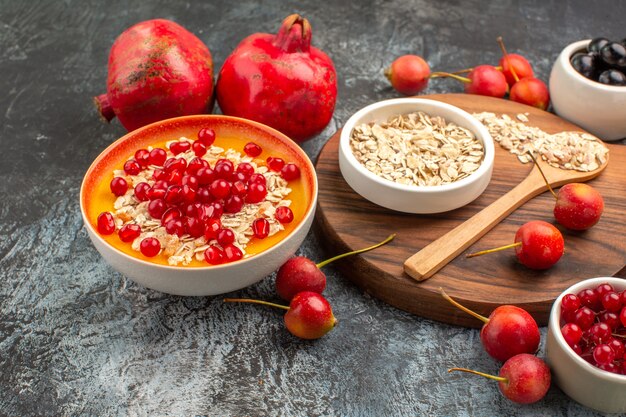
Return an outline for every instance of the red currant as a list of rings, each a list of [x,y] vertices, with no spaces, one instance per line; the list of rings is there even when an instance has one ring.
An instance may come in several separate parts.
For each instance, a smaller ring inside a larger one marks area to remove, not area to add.
[[[216,138],[216,135],[214,130],[209,128],[202,128],[198,133],[198,141],[199,141],[205,145],[206,147],[210,147],[214,142]]]
[[[605,294],[609,292],[614,292],[614,289],[611,285],[607,283],[603,283],[603,284],[598,285],[595,290],[595,292],[598,296],[600,298]]]
[[[255,237],[259,239],[265,239],[269,234],[270,229],[270,225],[267,219],[263,218],[258,218],[253,221],[252,225],[252,229]]]
[[[161,219],[166,209],[166,205],[164,201],[161,199],[156,199],[149,202],[148,207],[148,212],[153,219]]]
[[[283,224],[290,223],[293,221],[294,217],[292,210],[289,207],[285,206],[280,206],[276,208],[275,217],[279,222]]]
[[[235,239],[235,235],[233,231],[231,229],[225,228],[219,231],[217,235],[217,240],[219,244],[223,247],[230,244],[234,243]]]
[[[225,257],[228,262],[232,262],[240,259],[244,256],[243,255],[242,251],[237,247],[233,245],[226,245],[228,246],[224,247],[224,251]]]
[[[112,234],[115,230],[115,221],[113,215],[109,212],[102,212],[97,219],[97,226],[98,232],[102,235],[108,235]]]
[[[614,312],[618,312],[622,308],[622,304],[621,300],[620,295],[614,292],[605,292],[601,297],[601,301],[603,306],[607,311]]]
[[[223,250],[218,247],[214,245],[211,245],[205,250],[204,255],[206,262],[213,265],[223,264],[225,260],[225,255]]]
[[[617,358],[623,358],[624,356],[625,350],[624,343],[616,338],[612,338],[607,344],[608,344],[615,354],[616,359]]]
[[[281,158],[277,157],[268,157],[266,161],[267,165],[269,169],[276,172],[280,172],[284,166],[285,165],[285,161]]]
[[[583,331],[589,329],[593,324],[595,320],[595,313],[590,308],[585,306],[577,310],[575,314],[575,322]]]
[[[113,194],[117,196],[121,196],[125,194],[128,189],[128,184],[126,180],[124,178],[120,177],[115,177],[111,180],[110,184],[110,188]]]
[[[188,151],[191,147],[190,143],[186,141],[178,141],[170,144],[169,148],[171,152],[175,155]]]
[[[292,163],[287,163],[281,170],[281,177],[287,181],[291,181],[300,178],[301,175],[299,167]]]
[[[242,208],[244,204],[243,200],[240,196],[236,195],[232,195],[225,201],[224,206],[224,211],[227,213],[238,213]]]
[[[602,365],[607,365],[611,363],[615,358],[615,354],[611,348],[606,344],[599,344],[594,348],[593,353],[593,358],[597,364]]]
[[[140,250],[143,255],[147,257],[154,257],[160,252],[161,248],[160,242],[156,238],[152,237],[147,237],[142,240],[140,244]]]
[[[137,161],[133,160],[130,160],[126,161],[123,168],[126,174],[129,175],[138,175],[142,168],[140,164]]]
[[[260,146],[253,142],[248,142],[244,147],[244,152],[249,156],[254,158],[259,156],[262,152],[262,148]]]
[[[620,315],[619,317],[622,324],[622,325],[626,327],[626,306],[624,307],[623,307],[620,313]]]
[[[573,294],[568,294],[564,295],[561,301],[561,307],[563,311],[576,311],[581,305],[580,299],[575,295]]]
[[[562,334],[565,340],[570,347],[572,347],[577,344],[581,339],[583,335],[582,329],[578,325],[574,323],[566,323],[561,329]]]
[[[591,289],[584,289],[579,292],[578,295],[582,305],[588,307],[596,312],[598,310],[600,305],[600,301],[598,293]]]
[[[130,242],[134,240],[141,235],[141,227],[136,224],[126,224],[119,230],[118,235],[123,242]]]
[[[213,181],[209,187],[209,190],[212,196],[213,196],[217,199],[222,199],[227,197],[230,193],[231,184],[227,181],[223,179],[218,179]]]
[[[206,145],[201,142],[197,141],[193,143],[192,148],[192,149],[194,153],[197,157],[201,157],[205,155],[207,153],[207,149]]]
[[[267,190],[264,184],[257,183],[249,184],[248,192],[245,198],[246,202],[251,204],[258,203],[264,200],[267,194]]]
[[[619,316],[616,313],[612,312],[606,311],[602,313],[601,313],[599,317],[600,322],[606,323],[610,328],[614,330],[618,328],[620,324]]]
[[[148,194],[148,192],[151,188],[149,184],[145,182],[140,182],[135,186],[134,190],[134,194],[138,201],[146,201],[149,199]]]
[[[610,340],[611,336],[611,328],[605,323],[596,323],[592,325],[589,329],[588,334],[588,338],[591,342],[596,343],[604,343],[609,340]]]
[[[167,154],[165,150],[161,148],[154,148],[149,154],[149,161],[151,165],[160,166],[162,166],[166,160],[167,156]]]
[[[135,152],[134,159],[144,168],[150,165],[150,152],[146,149],[140,149]]]

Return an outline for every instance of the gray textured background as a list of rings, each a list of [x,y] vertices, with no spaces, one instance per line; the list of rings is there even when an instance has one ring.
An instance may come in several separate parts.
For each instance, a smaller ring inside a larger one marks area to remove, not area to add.
[[[417,318],[370,298],[329,268],[327,293],[340,323],[330,334],[315,343],[297,340],[283,328],[281,312],[254,306],[224,305],[219,297],[184,298],[166,295],[142,288],[112,270],[98,255],[83,229],[78,202],[79,185],[88,165],[102,149],[125,132],[117,122],[107,126],[99,121],[90,99],[105,89],[107,53],[117,34],[138,21],[156,17],[173,19],[199,36],[212,50],[216,70],[241,39],[253,32],[275,32],[284,16],[298,11],[312,22],[315,43],[333,57],[339,77],[339,97],[333,121],[322,134],[303,145],[313,159],[327,139],[354,111],[371,102],[395,96],[381,72],[396,56],[408,53],[422,54],[436,70],[452,70],[499,60],[495,36],[503,34],[510,50],[522,53],[533,63],[537,76],[547,81],[551,65],[561,48],[572,41],[599,35],[623,39],[626,1],[406,1],[208,1],[195,3],[149,0],[128,4],[124,1],[0,1],[0,415],[250,415],[254,416],[345,415],[470,415],[583,416],[591,411],[571,401],[554,386],[542,402],[521,408],[500,396],[495,383],[469,376],[445,373],[447,368],[457,364],[497,373],[498,365],[481,350],[478,332]],[[272,277],[232,295],[274,299]],[[323,255],[323,243],[310,234],[299,252],[320,261]],[[436,80],[426,92],[460,92],[462,87],[451,80]]]

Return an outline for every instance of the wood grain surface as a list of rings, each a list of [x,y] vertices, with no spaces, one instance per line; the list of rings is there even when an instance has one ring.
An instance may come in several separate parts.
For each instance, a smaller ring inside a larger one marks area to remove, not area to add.
[[[515,156],[497,146],[493,177],[487,189],[478,199],[466,206],[450,212],[430,215],[403,214],[375,205],[354,192],[342,178],[338,164],[339,131],[323,147],[316,165],[320,185],[316,229],[331,254],[361,248],[383,239],[391,232],[397,233],[396,239],[384,248],[338,262],[337,266],[347,278],[372,295],[396,307],[427,318],[468,327],[480,327],[481,323],[453,307],[438,294],[440,286],[464,305],[486,315],[500,304],[515,304],[528,310],[541,325],[546,325],[553,299],[567,287],[585,278],[601,276],[626,276],[626,224],[623,220],[623,213],[626,208],[626,147],[610,144],[610,163],[602,174],[590,182],[605,198],[605,211],[598,225],[585,232],[571,232],[556,224],[565,237],[565,254],[555,266],[545,271],[530,270],[517,262],[513,250],[467,259],[462,255],[455,258],[426,281],[418,282],[404,273],[403,264],[406,259],[470,218],[505,194],[526,178],[533,164],[521,164]],[[491,111],[500,114],[529,113],[529,123],[550,133],[582,129],[547,112],[505,100],[462,94],[424,96],[449,103],[471,112]],[[554,197],[546,192],[522,205],[469,248],[465,253],[512,243],[516,229],[529,220],[543,220],[553,223]]]

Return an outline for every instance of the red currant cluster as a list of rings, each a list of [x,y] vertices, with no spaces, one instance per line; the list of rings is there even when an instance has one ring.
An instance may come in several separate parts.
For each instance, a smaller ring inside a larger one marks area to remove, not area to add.
[[[136,151],[135,156],[124,164],[125,175],[134,176],[149,168],[153,170],[151,181],[136,184],[131,195],[140,202],[148,202],[147,211],[152,218],[160,221],[168,234],[196,238],[205,237],[207,242],[216,241],[204,253],[205,260],[210,264],[218,264],[235,261],[244,257],[241,249],[234,245],[235,235],[231,229],[222,227],[221,219],[223,214],[234,214],[240,212],[246,204],[256,204],[265,200],[267,193],[267,180],[263,174],[255,172],[254,166],[247,162],[241,162],[236,166],[231,160],[224,158],[217,160],[213,167],[203,157],[216,139],[215,131],[205,128],[200,130],[196,141],[179,140],[169,144],[170,157],[165,149],[157,147],[151,150],[143,149]],[[294,163],[285,163],[284,159],[269,156],[266,161],[268,169],[279,173],[287,182],[300,178],[300,170]],[[106,235],[114,233],[116,229],[114,217],[110,212],[102,212],[98,218],[97,223],[99,234]],[[162,250],[159,240],[153,237],[145,237],[140,244],[140,252],[147,257],[155,257]],[[132,242],[141,235],[141,227],[134,223],[127,223],[119,229],[118,234],[122,242]],[[270,222],[263,217],[255,219],[251,227],[255,238],[264,239],[270,234]],[[124,177],[114,177],[109,186],[115,196],[124,196],[130,187]],[[275,216],[277,221],[284,224],[293,221],[294,215],[289,207],[281,206],[276,209]],[[258,144],[251,142],[244,146],[244,152],[251,157],[256,158],[264,151]],[[191,159],[177,156],[191,150],[195,156]]]
[[[561,329],[562,335],[570,347],[580,356],[593,365],[608,372],[626,375],[626,362],[624,340],[626,336],[626,290],[618,292],[609,283],[604,283],[593,289],[585,289],[576,294],[566,294],[561,300],[561,320],[564,324]]]

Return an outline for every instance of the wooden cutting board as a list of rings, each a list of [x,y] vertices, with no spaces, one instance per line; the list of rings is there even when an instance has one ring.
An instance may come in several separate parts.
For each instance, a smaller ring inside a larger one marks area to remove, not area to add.
[[[361,248],[382,240],[391,233],[398,233],[393,242],[374,251],[342,260],[335,263],[343,275],[370,294],[400,309],[435,320],[470,327],[481,327],[481,322],[456,309],[440,296],[439,287],[461,303],[485,316],[500,304],[515,304],[529,311],[540,325],[546,325],[553,301],[564,289],[583,279],[601,276],[626,276],[626,145],[610,145],[609,165],[601,175],[588,183],[603,195],[606,209],[599,223],[586,232],[571,232],[558,225],[565,239],[565,254],[555,266],[545,271],[530,270],[517,262],[513,250],[467,259],[462,254],[425,281],[417,282],[403,272],[403,262],[417,251],[466,220],[507,192],[527,176],[533,165],[520,163],[514,155],[496,145],[496,156],[492,179],[487,189],[477,200],[462,208],[445,213],[426,215],[400,213],[375,205],[354,192],[343,179],[338,166],[339,131],[323,147],[316,164],[319,186],[318,209],[315,226],[316,233],[325,244],[329,255]],[[471,113],[486,111],[514,116],[519,113],[528,113],[529,123],[551,133],[582,129],[550,113],[506,100],[463,94],[422,96],[455,105]],[[467,253],[512,243],[518,227],[530,220],[542,220],[555,223],[552,212],[555,202],[554,197],[547,192],[521,206],[468,249]]]

